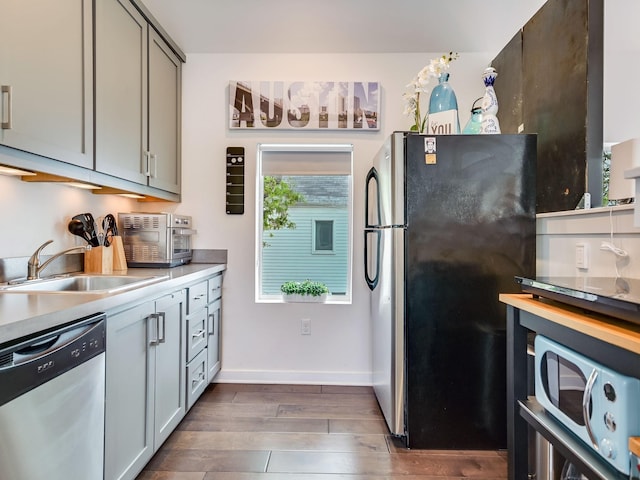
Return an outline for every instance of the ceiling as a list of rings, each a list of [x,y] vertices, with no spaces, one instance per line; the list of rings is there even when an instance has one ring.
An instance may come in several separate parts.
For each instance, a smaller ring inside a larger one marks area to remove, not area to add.
[[[470,52],[498,52],[535,13],[545,0],[361,0],[141,0],[185,53],[353,53]]]

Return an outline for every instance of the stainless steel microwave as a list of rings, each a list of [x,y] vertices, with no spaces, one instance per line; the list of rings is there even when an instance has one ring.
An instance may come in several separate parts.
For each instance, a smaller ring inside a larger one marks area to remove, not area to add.
[[[600,455],[615,468],[625,474],[629,474],[631,457],[628,446],[629,437],[640,435],[640,379],[622,375],[578,353],[539,334],[535,339],[535,396],[544,409],[564,426]]]
[[[189,263],[192,258],[192,237],[196,232],[192,227],[192,217],[167,213],[118,213],[118,221],[128,267],[173,267]]]

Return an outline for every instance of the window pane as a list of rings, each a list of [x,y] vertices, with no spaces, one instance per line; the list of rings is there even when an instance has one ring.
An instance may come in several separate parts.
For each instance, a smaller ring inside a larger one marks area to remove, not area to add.
[[[329,252],[333,250],[333,220],[315,220],[315,240],[314,251],[327,251]]]
[[[284,282],[310,280],[326,283],[335,300],[351,301],[352,226],[352,176],[353,146],[348,144],[260,144],[258,148],[257,183],[257,227],[256,250],[257,258],[256,281],[256,300],[273,300],[280,297],[280,287]]]
[[[325,283],[333,295],[346,294],[348,286],[350,242],[349,228],[350,214],[350,177],[342,175],[317,175],[285,176],[264,176],[264,205],[266,218],[263,222],[262,253],[262,295],[276,295],[280,293],[280,286],[287,281],[301,281],[308,279]],[[315,255],[314,250],[329,252],[333,255]],[[297,200],[285,207],[287,197]]]

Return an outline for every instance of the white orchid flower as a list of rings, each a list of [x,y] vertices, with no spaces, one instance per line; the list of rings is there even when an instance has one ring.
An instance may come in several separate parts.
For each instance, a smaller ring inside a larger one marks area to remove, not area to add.
[[[438,78],[443,73],[448,70],[450,62],[458,58],[458,53],[450,52],[436,59],[432,59],[427,65],[420,70],[418,75],[405,87],[411,91],[403,93],[405,104],[404,114],[413,117],[414,123],[411,127],[411,130],[421,132],[425,125],[428,114],[422,117],[420,111],[420,93],[429,93],[429,84],[432,78]]]

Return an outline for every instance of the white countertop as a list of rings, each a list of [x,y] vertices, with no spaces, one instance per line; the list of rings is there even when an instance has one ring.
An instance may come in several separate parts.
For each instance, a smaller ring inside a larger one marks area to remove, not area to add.
[[[0,292],[0,345],[15,339],[55,327],[93,314],[117,309],[130,304],[134,304],[153,299],[163,294],[183,287],[225,270],[227,264],[208,264],[192,263],[187,265],[171,268],[156,269],[144,268],[129,268],[126,274],[138,276],[167,275],[167,279],[148,285],[112,294],[78,293],[38,293]]]

